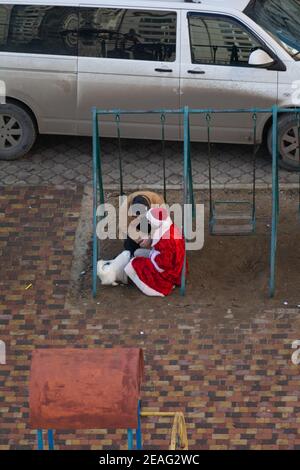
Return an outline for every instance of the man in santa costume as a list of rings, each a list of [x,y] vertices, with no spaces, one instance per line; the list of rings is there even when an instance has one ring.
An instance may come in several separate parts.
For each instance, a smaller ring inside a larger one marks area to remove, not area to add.
[[[175,286],[180,286],[181,282],[181,275],[185,260],[185,243],[181,232],[171,219],[165,208],[152,208],[147,212],[146,217],[150,224],[152,229],[151,238],[151,248],[145,258],[145,251],[143,256],[136,255],[128,264],[125,268],[126,274],[139,289],[146,295],[151,296],[164,297],[171,293]],[[141,245],[145,247],[145,240]]]

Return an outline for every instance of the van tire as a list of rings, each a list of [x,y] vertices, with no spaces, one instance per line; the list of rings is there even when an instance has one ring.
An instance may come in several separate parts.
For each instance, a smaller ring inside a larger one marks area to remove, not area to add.
[[[36,126],[33,118],[28,111],[27,111],[22,107],[14,103],[8,103],[0,105],[0,160],[16,160],[22,158],[32,147],[35,142],[37,134]]]
[[[297,146],[299,151],[299,133],[297,127],[298,126],[297,119],[294,115],[286,114],[288,115],[282,115],[278,120],[278,134],[279,156],[279,166],[284,169],[290,171],[296,172],[300,172],[300,160],[297,154]],[[267,142],[269,151],[272,156],[272,133],[273,127],[271,126],[268,132]],[[287,148],[291,146],[291,151],[287,153]]]

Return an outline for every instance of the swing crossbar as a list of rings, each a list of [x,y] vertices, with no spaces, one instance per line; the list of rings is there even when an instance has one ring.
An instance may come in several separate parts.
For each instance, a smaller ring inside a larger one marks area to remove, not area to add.
[[[188,108],[188,115],[197,114],[242,114],[246,113],[251,114],[272,114],[273,110],[273,107],[269,108],[262,108],[222,109],[206,108],[199,109],[193,108]],[[104,115],[131,115],[154,114],[183,114],[185,108],[171,109],[140,110],[131,110],[113,109],[109,110],[93,108],[92,110],[97,116]],[[279,114],[293,113],[299,112],[300,108],[281,108],[277,107]]]

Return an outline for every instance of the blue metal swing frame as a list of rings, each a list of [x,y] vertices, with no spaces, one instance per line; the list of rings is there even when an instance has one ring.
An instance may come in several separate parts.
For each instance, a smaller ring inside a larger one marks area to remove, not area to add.
[[[147,115],[151,114],[160,116],[161,122],[165,122],[166,117],[171,114],[183,115],[184,123],[183,169],[183,190],[184,194],[183,207],[183,230],[185,238],[185,205],[189,203],[193,204],[193,214],[195,211],[193,189],[191,160],[190,153],[189,120],[189,112],[188,107],[176,110],[169,110],[165,109],[148,111],[138,110],[134,111],[118,110],[101,110],[93,108],[92,112],[93,120],[93,245],[92,264],[93,268],[92,275],[92,291],[94,299],[97,294],[98,281],[97,276],[97,262],[100,258],[100,243],[98,239],[96,231],[98,222],[97,211],[98,206],[105,203],[104,188],[102,174],[100,129],[101,127],[99,116],[109,116],[119,117],[118,122],[120,126],[120,117],[124,115]],[[186,263],[185,263],[182,271],[180,292],[182,296],[186,293]]]
[[[270,260],[269,293],[270,297],[274,297],[276,286],[276,268],[279,213],[279,172],[278,119],[278,115],[287,114],[292,114],[299,115],[300,108],[280,108],[276,105],[271,108],[227,109],[190,109],[187,107],[175,110],[170,110],[164,109],[147,111],[139,110],[135,111],[117,110],[100,110],[93,107],[93,223],[93,265],[92,288],[93,296],[96,297],[97,293],[97,263],[100,253],[99,243],[96,232],[97,222],[97,210],[98,204],[104,204],[104,191],[102,173],[100,135],[99,131],[100,127],[99,116],[111,115],[113,116],[155,114],[162,116],[166,116],[170,114],[177,114],[183,116],[184,135],[183,150],[183,201],[184,205],[183,228],[184,235],[186,235],[185,230],[185,204],[192,204],[194,216],[195,212],[195,206],[193,186],[192,166],[192,162],[190,146],[190,116],[197,114],[201,115],[226,114],[242,114],[246,113],[257,114],[271,114],[273,121],[273,131],[272,140],[273,144],[272,159],[272,221],[270,251]],[[181,291],[181,295],[184,295],[186,290],[186,264],[184,264],[182,274]],[[253,212],[253,226],[255,229],[255,212]]]

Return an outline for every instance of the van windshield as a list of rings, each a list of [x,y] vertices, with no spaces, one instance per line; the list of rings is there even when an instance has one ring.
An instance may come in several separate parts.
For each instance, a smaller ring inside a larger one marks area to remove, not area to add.
[[[300,60],[300,2],[297,0],[251,0],[244,12],[248,16],[264,29],[272,35],[285,49],[295,60]]]

